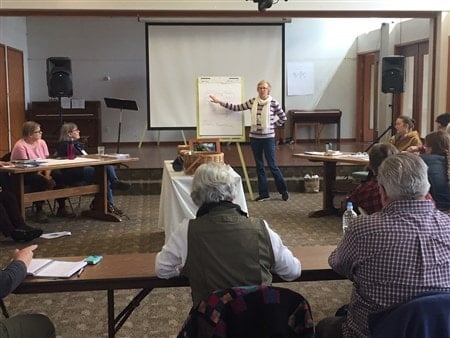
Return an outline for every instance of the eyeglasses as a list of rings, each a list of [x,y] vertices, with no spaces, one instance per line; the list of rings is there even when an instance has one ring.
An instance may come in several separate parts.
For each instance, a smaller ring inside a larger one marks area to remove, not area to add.
[[[34,131],[35,135],[37,133],[42,133],[44,131],[40,130],[37,130],[39,131]]]

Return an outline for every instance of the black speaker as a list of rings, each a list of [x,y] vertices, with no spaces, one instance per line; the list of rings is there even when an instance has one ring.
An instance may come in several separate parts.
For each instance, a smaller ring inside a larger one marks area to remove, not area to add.
[[[404,70],[405,56],[387,56],[382,59],[382,93],[400,93],[404,91]]]
[[[47,79],[48,93],[49,97],[71,97],[73,94],[72,77],[71,64],[71,60],[66,57],[51,57],[47,59]]]

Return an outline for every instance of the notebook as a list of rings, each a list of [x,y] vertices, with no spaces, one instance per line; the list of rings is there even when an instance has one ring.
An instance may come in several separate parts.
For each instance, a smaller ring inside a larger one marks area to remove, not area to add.
[[[74,274],[81,269],[87,264],[84,260],[75,262],[71,261],[62,261],[50,259],[37,258],[32,260],[27,269],[27,274],[37,277],[56,278],[70,278]]]

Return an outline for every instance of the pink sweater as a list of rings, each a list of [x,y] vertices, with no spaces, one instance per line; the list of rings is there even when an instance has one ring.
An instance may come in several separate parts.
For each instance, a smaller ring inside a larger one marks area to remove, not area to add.
[[[49,157],[49,153],[47,145],[45,141],[41,139],[38,140],[36,145],[33,146],[27,143],[26,143],[24,139],[20,139],[15,144],[11,154],[11,160],[26,159],[44,159]]]

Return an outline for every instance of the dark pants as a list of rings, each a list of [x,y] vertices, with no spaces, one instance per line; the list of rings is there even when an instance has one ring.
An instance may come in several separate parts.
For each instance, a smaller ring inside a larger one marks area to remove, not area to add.
[[[0,231],[6,236],[10,236],[11,232],[15,229],[24,225],[25,223],[18,206],[15,196],[9,191],[5,190],[0,192]]]
[[[34,192],[43,191],[48,189],[48,180],[44,177],[43,176],[36,173],[31,173],[29,174],[25,174],[24,176],[24,180],[25,190],[28,192]],[[33,203],[36,208],[37,212],[38,211],[42,210],[44,202],[45,201],[38,201]]]
[[[15,338],[51,338],[56,337],[55,332],[55,327],[48,317],[41,314],[22,314],[24,315],[19,315],[6,319],[0,320],[0,337]]]
[[[256,165],[257,176],[258,180],[258,189],[260,197],[268,197],[269,195],[268,184],[265,170],[265,166],[263,156],[265,157],[268,166],[274,178],[275,183],[277,190],[280,194],[287,192],[287,187],[283,176],[279,168],[276,164],[275,159],[275,138],[265,138],[261,139],[255,138],[250,138],[251,147]]]
[[[342,325],[345,320],[345,316],[335,316],[333,317],[327,317],[323,319],[316,325],[315,332],[315,338],[342,338],[343,336],[342,329]]]
[[[95,168],[90,166],[81,168],[67,169],[62,170],[62,174],[63,182],[68,185],[89,184],[93,184],[95,181]],[[111,183],[119,179],[113,166],[107,164],[106,168],[107,176],[107,201],[112,204],[114,204],[114,199],[111,187]]]

